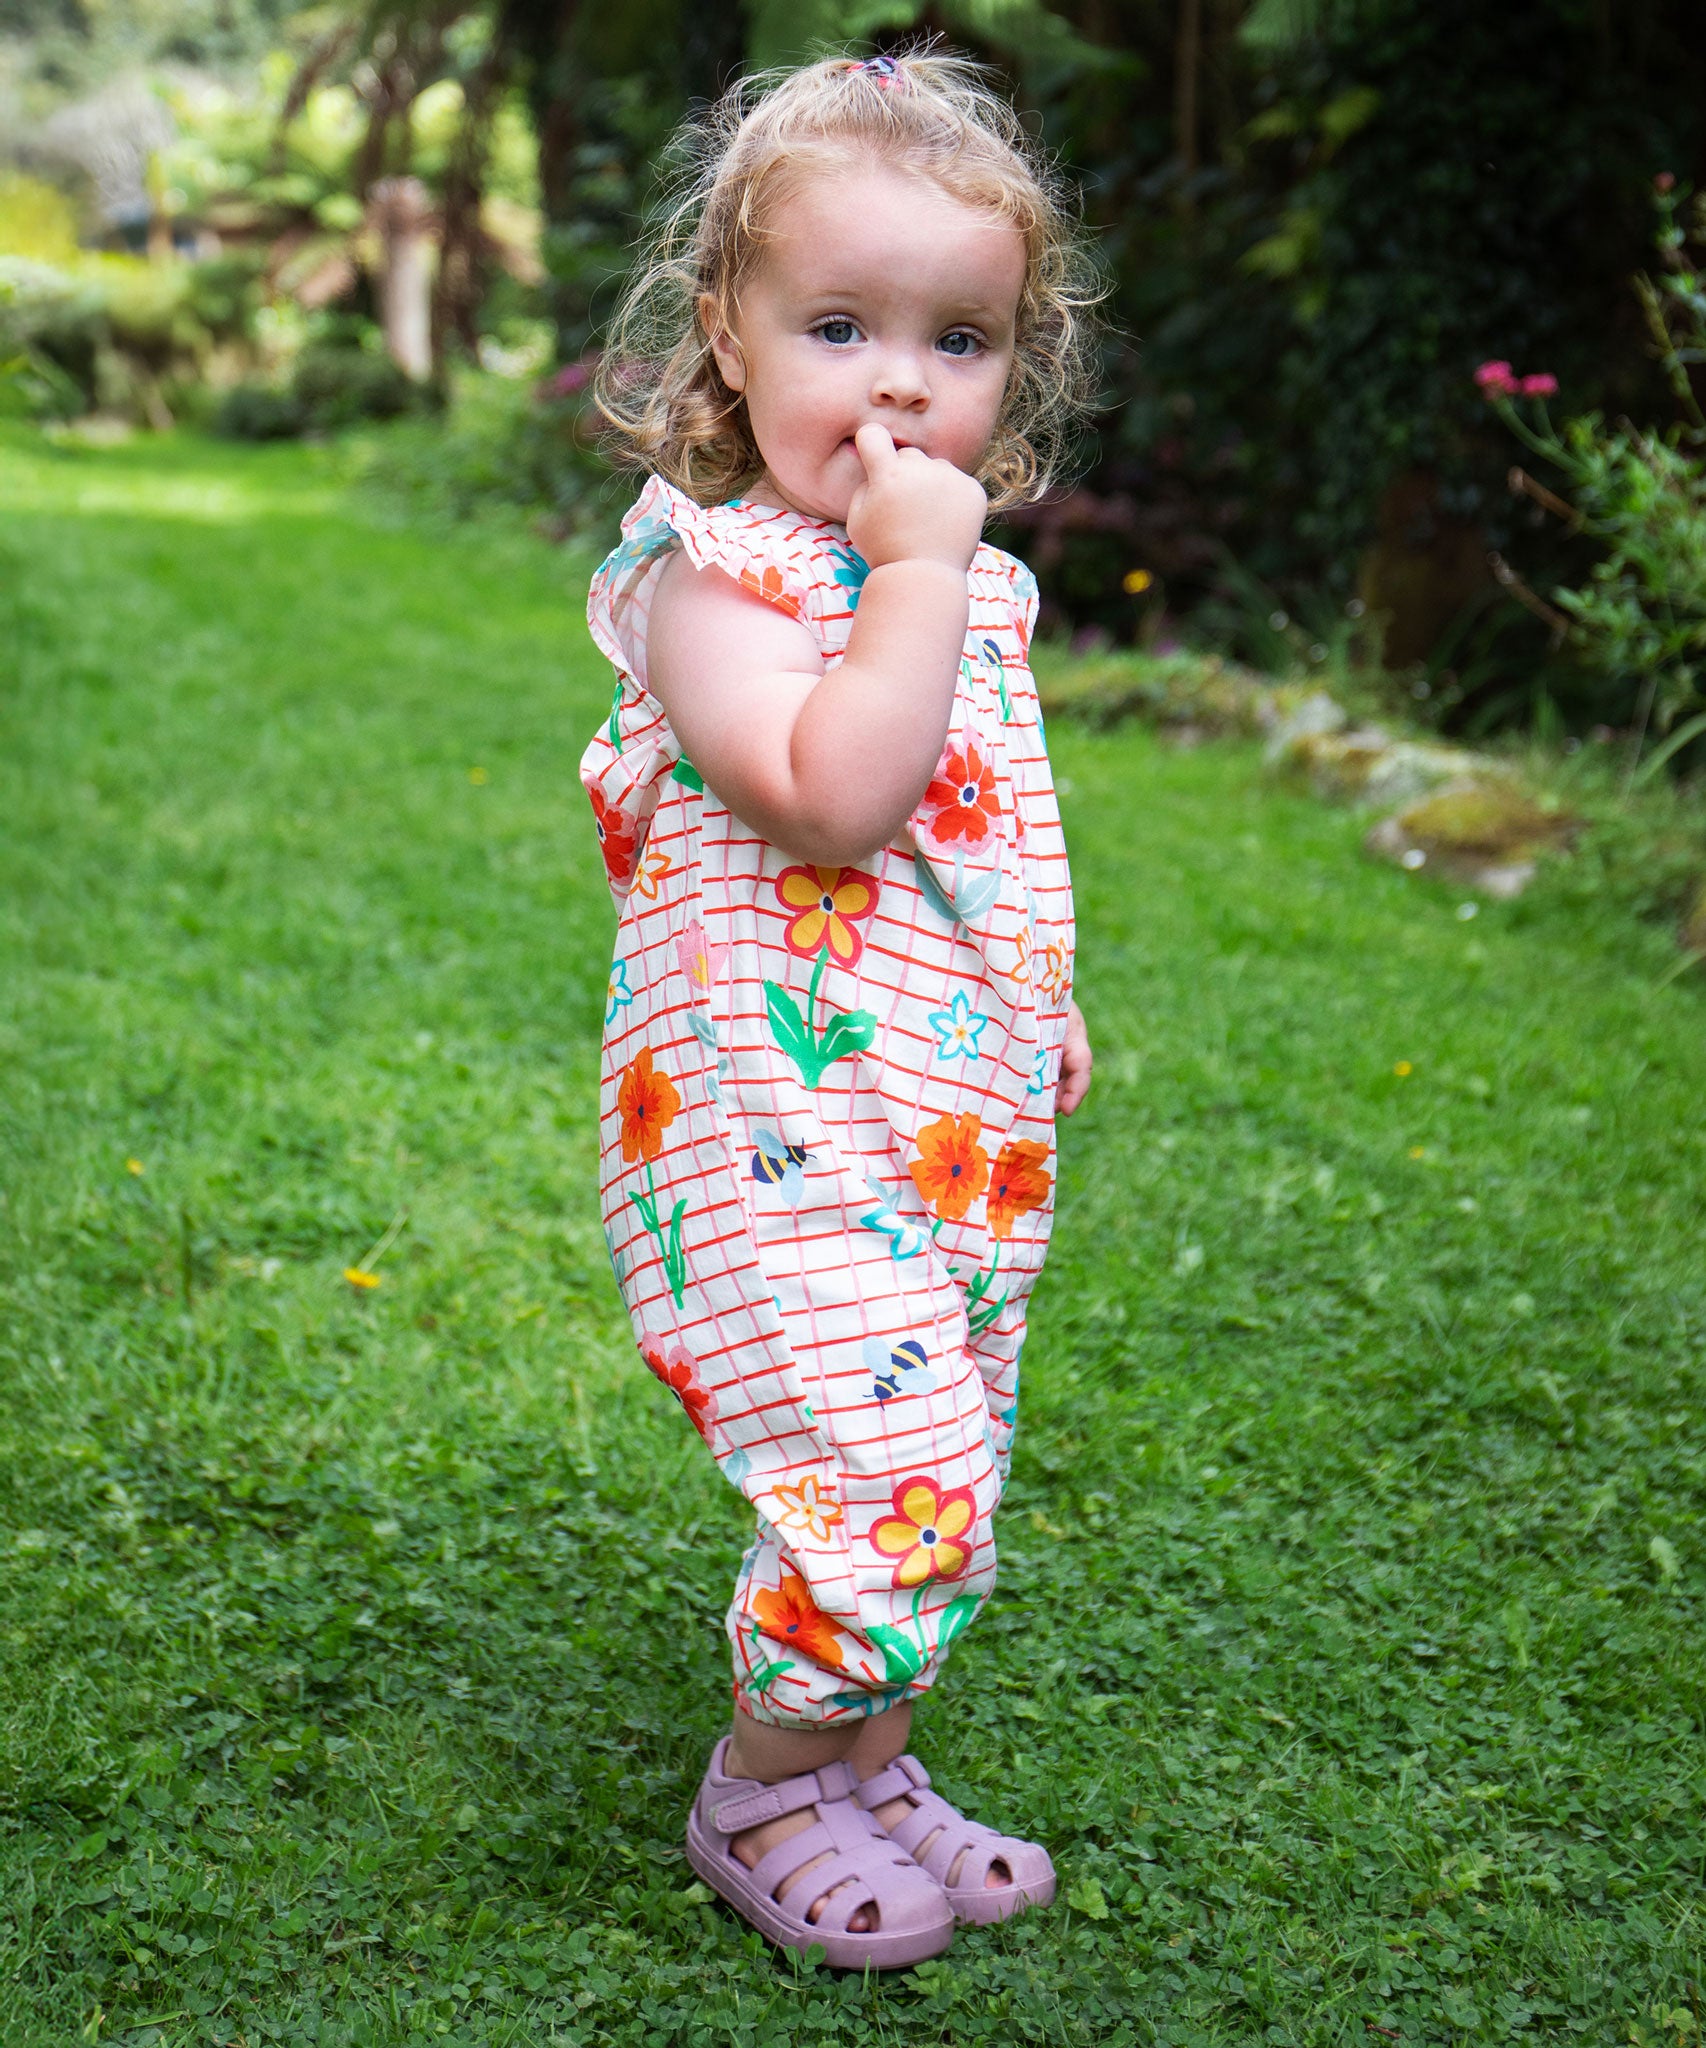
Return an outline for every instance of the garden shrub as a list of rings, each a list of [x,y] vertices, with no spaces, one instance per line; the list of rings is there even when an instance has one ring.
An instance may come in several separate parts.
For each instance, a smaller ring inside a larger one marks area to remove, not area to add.
[[[393,420],[434,409],[437,394],[412,380],[384,354],[340,339],[312,343],[298,358],[288,385],[242,384],[227,392],[214,417],[214,430],[233,438],[255,440],[289,438],[310,432],[331,433],[366,423]]]
[[[1559,386],[1550,371],[1518,376],[1504,359],[1481,364],[1475,380],[1504,422],[1561,483],[1569,502],[1519,468],[1511,471],[1512,486],[1604,550],[1583,580],[1553,590],[1555,629],[1568,636],[1597,682],[1596,711],[1608,723],[1635,728],[1637,748],[1649,732],[1669,736],[1649,760],[1653,770],[1706,734],[1706,415],[1692,389],[1690,366],[1706,360],[1706,279],[1689,249],[1706,244],[1706,201],[1695,203],[1686,226],[1672,178],[1658,180],[1660,280],[1638,276],[1635,290],[1682,416],[1666,431],[1643,431],[1625,418],[1609,423],[1595,410],[1553,428],[1545,404]]]
[[[410,510],[455,522],[505,508],[530,514],[555,538],[613,535],[632,494],[631,482],[613,477],[598,451],[587,364],[572,362],[539,384],[469,371],[456,377],[447,418],[431,425],[402,422],[371,447],[364,465],[370,488]]]

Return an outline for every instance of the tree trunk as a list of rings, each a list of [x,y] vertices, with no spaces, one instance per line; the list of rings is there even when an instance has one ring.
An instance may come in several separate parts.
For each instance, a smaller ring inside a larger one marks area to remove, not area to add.
[[[406,375],[419,382],[427,382],[433,374],[431,299],[432,279],[432,207],[425,185],[416,177],[381,179],[371,190],[372,217],[382,242],[383,254],[379,288],[383,332],[388,355]]]

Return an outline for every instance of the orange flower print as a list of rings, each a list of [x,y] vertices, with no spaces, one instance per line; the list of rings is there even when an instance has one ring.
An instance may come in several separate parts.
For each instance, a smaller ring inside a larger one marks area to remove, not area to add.
[[[827,1542],[831,1527],[844,1521],[842,1509],[815,1474],[807,1474],[797,1486],[780,1481],[771,1489],[782,1507],[777,1520],[783,1529],[803,1531],[819,1542]]]
[[[920,1157],[910,1165],[909,1172],[924,1200],[934,1206],[941,1219],[960,1221],[989,1183],[989,1155],[977,1142],[982,1127],[980,1118],[969,1112],[957,1118],[946,1114],[919,1132],[917,1141]]]
[[[1072,966],[1070,954],[1064,941],[1052,939],[1044,950],[1038,977],[1040,985],[1051,1001],[1057,1004],[1064,1001],[1071,984]]]
[[[674,870],[674,862],[662,850],[646,854],[640,864],[632,884],[633,892],[648,900],[654,901],[658,899],[662,879]]]
[[[661,1151],[664,1132],[682,1108],[682,1099],[667,1075],[654,1069],[651,1049],[644,1046],[625,1070],[617,1094],[623,1156],[627,1163],[655,1161]]]
[[[710,1427],[715,1415],[715,1396],[699,1382],[695,1360],[679,1344],[667,1352],[661,1339],[642,1337],[640,1344],[641,1355],[646,1365],[663,1384],[675,1393],[694,1428],[706,1442],[710,1443]]]
[[[1032,937],[1028,926],[1021,926],[1014,940],[1016,958],[1014,972],[1015,979],[1023,985],[1031,983],[1033,969],[1032,954]]]
[[[842,965],[856,964],[864,941],[855,925],[872,915],[880,888],[876,877],[855,868],[800,866],[785,869],[774,885],[783,903],[797,912],[784,931],[785,944],[797,955],[813,959],[826,948]]]
[[[783,1569],[781,1590],[758,1588],[752,1597],[759,1630],[775,1641],[796,1646],[819,1663],[839,1669],[843,1666],[844,1656],[834,1623],[814,1605],[804,1579]]]
[[[797,619],[801,617],[801,606],[797,600],[785,591],[781,570],[773,564],[765,568],[761,575],[751,568],[742,568],[739,583],[752,594],[773,605]]]
[[[922,1475],[904,1479],[893,1493],[893,1513],[875,1522],[869,1538],[880,1554],[896,1559],[892,1581],[895,1589],[917,1587],[930,1578],[954,1579],[966,1572],[972,1553],[971,1529],[975,1516],[975,1498],[969,1487],[943,1491],[932,1478]]]
[[[631,879],[636,853],[635,828],[619,808],[608,801],[600,789],[594,787],[589,791],[602,858],[611,882],[618,886],[626,885]]]
[[[993,1237],[1002,1242],[1009,1240],[1015,1222],[1047,1202],[1052,1179],[1044,1164],[1049,1156],[1046,1144],[1021,1140],[1005,1144],[995,1161],[989,1187],[986,1210],[989,1231]]]
[[[927,827],[928,835],[941,847],[962,839],[967,848],[980,847],[990,835],[1002,810],[993,774],[974,743],[969,742],[961,749],[948,748],[925,794],[924,805],[935,811]]]

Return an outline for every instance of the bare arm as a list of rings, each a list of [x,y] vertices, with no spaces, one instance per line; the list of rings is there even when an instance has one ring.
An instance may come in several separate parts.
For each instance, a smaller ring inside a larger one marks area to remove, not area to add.
[[[1080,1007],[1074,1001],[1069,1008],[1056,1101],[1057,1114],[1071,1116],[1087,1097],[1090,1087],[1093,1062],[1086,1025]]]
[[[826,676],[814,638],[804,626],[742,590],[729,576],[674,558],[662,573],[649,624],[649,679],[684,750],[715,793],[745,823],[799,859],[839,865],[865,858],[891,840],[921,799],[945,744],[968,616],[966,573],[981,532],[986,498],[974,479],[915,450],[898,451],[882,428],[866,426],[856,441],[868,475],[848,514],[848,535],[870,564],[844,660]]]

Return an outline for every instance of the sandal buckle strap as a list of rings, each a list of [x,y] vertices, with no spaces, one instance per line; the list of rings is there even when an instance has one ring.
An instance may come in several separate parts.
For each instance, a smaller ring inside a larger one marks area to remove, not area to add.
[[[832,1802],[846,1797],[857,1789],[858,1781],[848,1764],[836,1761],[800,1776],[771,1785],[755,1785],[713,1806],[710,1815],[713,1826],[722,1834],[736,1834],[821,1801]]]

